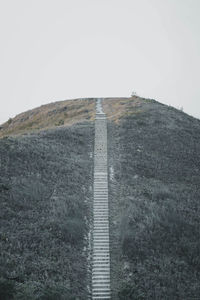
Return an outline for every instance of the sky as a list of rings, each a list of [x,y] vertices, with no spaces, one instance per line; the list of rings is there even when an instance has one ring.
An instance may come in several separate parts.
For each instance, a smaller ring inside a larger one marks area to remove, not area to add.
[[[144,98],[152,98],[160,102],[179,108],[200,119],[200,0],[16,0],[0,0],[0,124],[19,113],[50,102],[81,97],[129,97],[133,91]]]

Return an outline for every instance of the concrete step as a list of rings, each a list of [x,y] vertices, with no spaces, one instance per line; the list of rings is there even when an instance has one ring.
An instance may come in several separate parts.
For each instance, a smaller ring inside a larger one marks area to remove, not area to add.
[[[93,194],[94,196],[99,195],[103,195],[104,197],[104,195],[108,196],[108,191],[104,189],[103,191],[103,189],[101,190],[97,189],[99,190],[95,189],[94,188]]]
[[[103,281],[110,281],[110,276],[106,274],[107,275],[103,275],[100,273],[101,274],[95,274],[97,275],[94,274],[92,279],[92,283],[94,280],[96,284],[97,280],[100,282]]]
[[[98,247],[98,243],[97,245],[96,243],[93,249],[93,255],[99,258],[102,257],[102,256],[104,253],[106,257],[107,256],[109,255],[109,246],[105,245],[99,245]]]
[[[101,206],[95,207],[94,205],[93,210],[93,212],[98,212],[103,211],[106,212],[104,211],[108,212],[109,211],[108,207],[103,208],[105,207],[103,205]]]
[[[96,214],[100,214],[101,212],[102,217],[104,214],[104,216],[108,214],[108,210],[106,209],[94,209],[93,214],[94,212],[94,216],[96,212]],[[95,222],[95,217],[94,220]]]
[[[109,222],[109,219],[108,210],[104,209],[105,210],[101,209],[94,209],[93,220],[94,221],[96,221],[97,218],[103,218],[103,217],[107,219],[107,222]]]
[[[93,267],[99,267],[97,268],[103,267],[101,268],[107,267],[105,268],[110,267],[110,261],[105,261],[107,262],[103,261],[103,262],[102,262],[97,261],[93,262]]]
[[[109,236],[109,230],[103,231],[101,230],[97,231],[97,230],[93,232],[93,235],[97,236],[95,237],[100,237]]]
[[[102,292],[105,293],[110,293],[110,287],[101,286],[98,288],[95,287],[93,290],[93,294],[96,293]]]
[[[109,214],[107,209],[107,212],[103,211],[105,212],[98,211],[93,214],[93,220],[102,219],[103,221],[103,219],[108,221],[109,223]]]
[[[109,242],[107,241],[99,241],[93,240],[93,247],[96,249],[100,248],[109,249]]]
[[[99,237],[93,236],[93,241],[96,242],[109,242],[109,236],[107,237],[100,237],[102,236]]]
[[[104,233],[100,232],[95,231],[97,232],[93,232],[93,236],[96,237],[105,237],[109,236],[109,231],[103,232]]]
[[[107,200],[103,198],[104,199],[101,198],[99,199],[94,199],[93,207],[98,206],[106,206],[107,210],[109,208],[108,201]]]
[[[92,215],[96,217],[99,216],[103,216],[103,215],[108,217],[109,211],[109,209],[103,206],[96,206],[92,208],[94,209],[92,210],[95,210],[94,214]],[[102,211],[103,209],[103,213]]]
[[[94,203],[99,203],[104,202],[108,204],[108,196],[104,195],[100,195],[96,196],[96,194],[93,199],[94,199]]]
[[[102,271],[109,272],[110,272],[110,264],[106,265],[108,266],[104,265],[100,265],[94,264],[93,264],[92,268],[93,266],[93,271],[99,271],[102,272],[100,271],[104,272]]]
[[[100,209],[95,208],[96,211],[94,212],[93,216],[93,220],[96,220],[98,218],[106,218],[107,220],[108,221],[109,221],[109,217],[108,210],[103,210],[103,211]]]
[[[108,229],[109,231],[109,229],[108,225],[109,226],[108,222],[104,223],[106,222],[94,221],[94,227],[95,225],[94,229],[99,229],[103,228],[104,229]]]
[[[94,200],[93,208],[97,208],[96,209],[103,207],[106,207],[109,212],[109,206],[107,201],[103,200],[104,201],[100,200],[98,201],[97,199],[95,202]]]
[[[95,217],[95,221],[104,221],[109,222],[109,220],[108,215],[99,215]]]
[[[106,206],[108,210],[109,207],[108,202],[106,199],[102,198],[97,198],[99,199],[94,199],[93,207],[96,206]]]
[[[106,291],[102,292],[104,291],[100,291],[98,292],[96,291],[93,293],[92,294],[93,299],[92,297],[93,300],[102,299],[100,300],[105,299],[111,299],[109,298],[104,298],[110,296],[110,291]],[[97,298],[98,297],[100,298]]]
[[[105,258],[109,258],[107,257],[111,258],[110,257],[109,253],[105,253],[99,252],[100,253],[94,252],[93,254],[93,258],[101,258],[99,257]]]
[[[110,281],[108,278],[107,280],[105,279],[100,280],[99,277],[97,280],[93,280],[92,283],[95,288],[102,285],[108,286],[109,285],[110,287]]]
[[[110,276],[110,269],[104,270],[105,269],[99,270],[97,270],[93,269],[92,272],[92,276],[95,275]]]
[[[109,220],[105,221],[104,219],[104,221],[93,219],[94,230],[95,229],[97,229],[98,228],[99,230],[101,225],[103,229],[104,227],[104,229],[107,228],[109,229]]]
[[[96,200],[93,205],[93,209],[97,209],[95,210],[102,209],[107,209],[105,210],[109,211],[109,207],[107,202],[104,200],[105,201],[100,201]]]
[[[110,250],[109,246],[102,246],[98,245],[100,246],[95,245],[94,249],[93,247],[94,252],[98,252],[97,251],[101,252],[102,251],[109,252],[109,248]]]
[[[105,230],[109,230],[109,225],[107,224],[102,224],[96,223],[98,224],[94,224],[94,230],[100,230],[104,229]]]
[[[104,235],[94,234],[93,235],[93,240],[108,240],[109,242],[109,234]]]
[[[109,257],[105,258],[98,257],[94,258],[93,263],[98,263],[105,264],[109,263],[110,265],[110,261]]]
[[[97,214],[101,214],[101,216],[105,216],[108,215],[108,210],[106,209],[94,209],[94,217],[96,213]],[[95,222],[95,217],[93,218],[94,220]]]
[[[98,213],[95,215],[94,216],[93,220],[96,221],[104,221],[109,222],[109,218],[108,213],[102,213],[104,214]]]
[[[92,296],[92,300],[106,300],[111,299],[110,296],[111,295],[107,296]]]
[[[97,205],[93,206],[93,209],[97,211],[96,217],[97,216],[99,211],[99,216],[101,214],[100,210],[102,210],[103,209],[105,213],[106,210],[107,214],[107,216],[109,211],[108,207],[100,204],[101,205]]]
[[[108,229],[106,228],[107,229],[103,228],[105,229],[99,228],[98,229],[94,229],[93,232],[93,234],[104,235],[110,234],[109,233],[109,227]]]
[[[107,201],[105,200],[102,201],[101,198],[99,201],[97,200],[94,201],[93,207],[96,208],[106,207],[108,211],[109,206]]]

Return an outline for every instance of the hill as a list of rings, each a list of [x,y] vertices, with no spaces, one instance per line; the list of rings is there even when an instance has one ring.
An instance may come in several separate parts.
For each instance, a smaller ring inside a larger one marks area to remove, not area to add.
[[[108,114],[114,114],[112,118],[115,122],[108,123],[110,183],[109,189],[110,195],[111,229],[111,263],[112,287],[114,292],[113,299],[200,299],[200,207],[199,203],[200,193],[200,121],[180,111],[152,100],[136,99],[132,101],[126,101],[104,101],[104,107]],[[121,107],[128,107],[128,110],[121,114]],[[116,116],[117,109],[120,117]]]
[[[130,98],[105,98],[102,103],[108,118],[109,197],[110,205],[111,275],[111,286],[114,300],[147,299],[200,299],[200,204],[200,121],[174,108],[162,104],[154,100],[134,97]],[[2,125],[0,144],[0,198],[1,202],[0,221],[0,245],[1,249],[0,264],[0,299],[24,299],[38,300],[87,299],[89,281],[88,274],[88,236],[91,219],[93,162],[95,99],[78,99],[72,101],[56,102],[21,114]]]
[[[1,205],[0,216],[0,300],[16,299],[21,300],[47,300],[86,299],[88,282],[87,273],[87,249],[88,245],[87,238],[91,213],[92,181],[93,162],[92,157],[94,132],[92,124],[80,123],[72,126],[61,127],[27,135],[2,138],[0,142],[0,163],[1,167],[0,178],[0,201]]]

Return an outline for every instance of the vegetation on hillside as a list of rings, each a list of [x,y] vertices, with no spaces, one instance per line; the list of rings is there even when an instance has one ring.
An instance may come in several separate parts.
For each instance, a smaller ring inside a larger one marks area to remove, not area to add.
[[[22,134],[30,132],[52,128],[59,126],[67,125],[71,125],[79,122],[88,121],[93,121],[95,114],[95,103],[94,99],[87,98],[89,99],[80,99],[60,101],[48,104],[28,111],[20,114],[13,118],[11,118],[5,123],[0,126],[0,137],[11,135]]]
[[[139,107],[141,107],[141,102],[143,99],[137,96],[133,96],[129,98],[104,98],[103,100],[103,104],[104,112],[106,113],[107,117],[107,119],[116,123],[117,124],[119,123],[122,118],[125,118],[123,117],[137,112]]]
[[[25,136],[4,138],[0,140],[0,201],[1,205],[0,218],[0,300],[46,300],[87,299],[87,255],[86,251],[87,243],[86,239],[89,219],[91,194],[90,187],[92,183],[92,157],[94,132],[92,123],[82,123],[72,126],[59,128]]]
[[[110,189],[111,235],[111,271],[114,299],[126,300],[131,299],[200,299],[200,207],[199,203],[200,195],[200,121],[189,116],[173,108],[162,105],[152,100],[133,100],[138,102],[137,107],[134,102],[118,124],[109,122],[108,132],[109,144],[109,164],[113,174],[109,183]],[[109,106],[118,105],[111,100]]]
[[[135,95],[130,98],[108,98],[103,100],[104,110],[108,117],[109,182],[111,261],[111,287],[114,300],[179,299],[200,299],[200,204],[200,121],[185,114],[181,111],[161,104],[153,100],[143,99]],[[80,121],[94,120],[95,108],[95,99],[86,99],[52,103],[19,115],[2,125],[0,132],[0,177],[0,300],[70,300],[87,299],[88,290],[87,263],[87,246],[88,222],[91,212],[93,161],[92,157],[94,133],[93,123]],[[23,136],[8,136],[23,133]]]

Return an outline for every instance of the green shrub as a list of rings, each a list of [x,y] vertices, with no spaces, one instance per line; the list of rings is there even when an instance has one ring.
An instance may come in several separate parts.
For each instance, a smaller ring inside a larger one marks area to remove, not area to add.
[[[59,121],[54,124],[57,126],[59,126],[64,125],[64,121],[65,120],[61,119]]]
[[[63,287],[63,286],[58,285],[56,286],[47,286],[43,288],[42,294],[39,298],[38,300],[71,300],[75,300],[76,298],[76,297],[71,295],[70,291]]]
[[[8,185],[4,184],[0,184],[0,192],[3,191],[1,192],[6,191],[10,190],[10,187]]]
[[[62,235],[64,240],[73,244],[73,245],[77,245],[81,243],[83,239],[84,233],[84,224],[82,220],[75,218],[71,219],[67,219],[65,224],[63,224],[61,229]]]
[[[143,300],[147,299],[141,290],[139,290],[137,286],[131,284],[127,284],[118,292],[119,300]]]
[[[13,281],[2,278],[0,278],[0,300],[9,300],[13,299],[15,291],[15,283]]]
[[[9,118],[7,122],[9,125],[12,123],[12,118]]]

